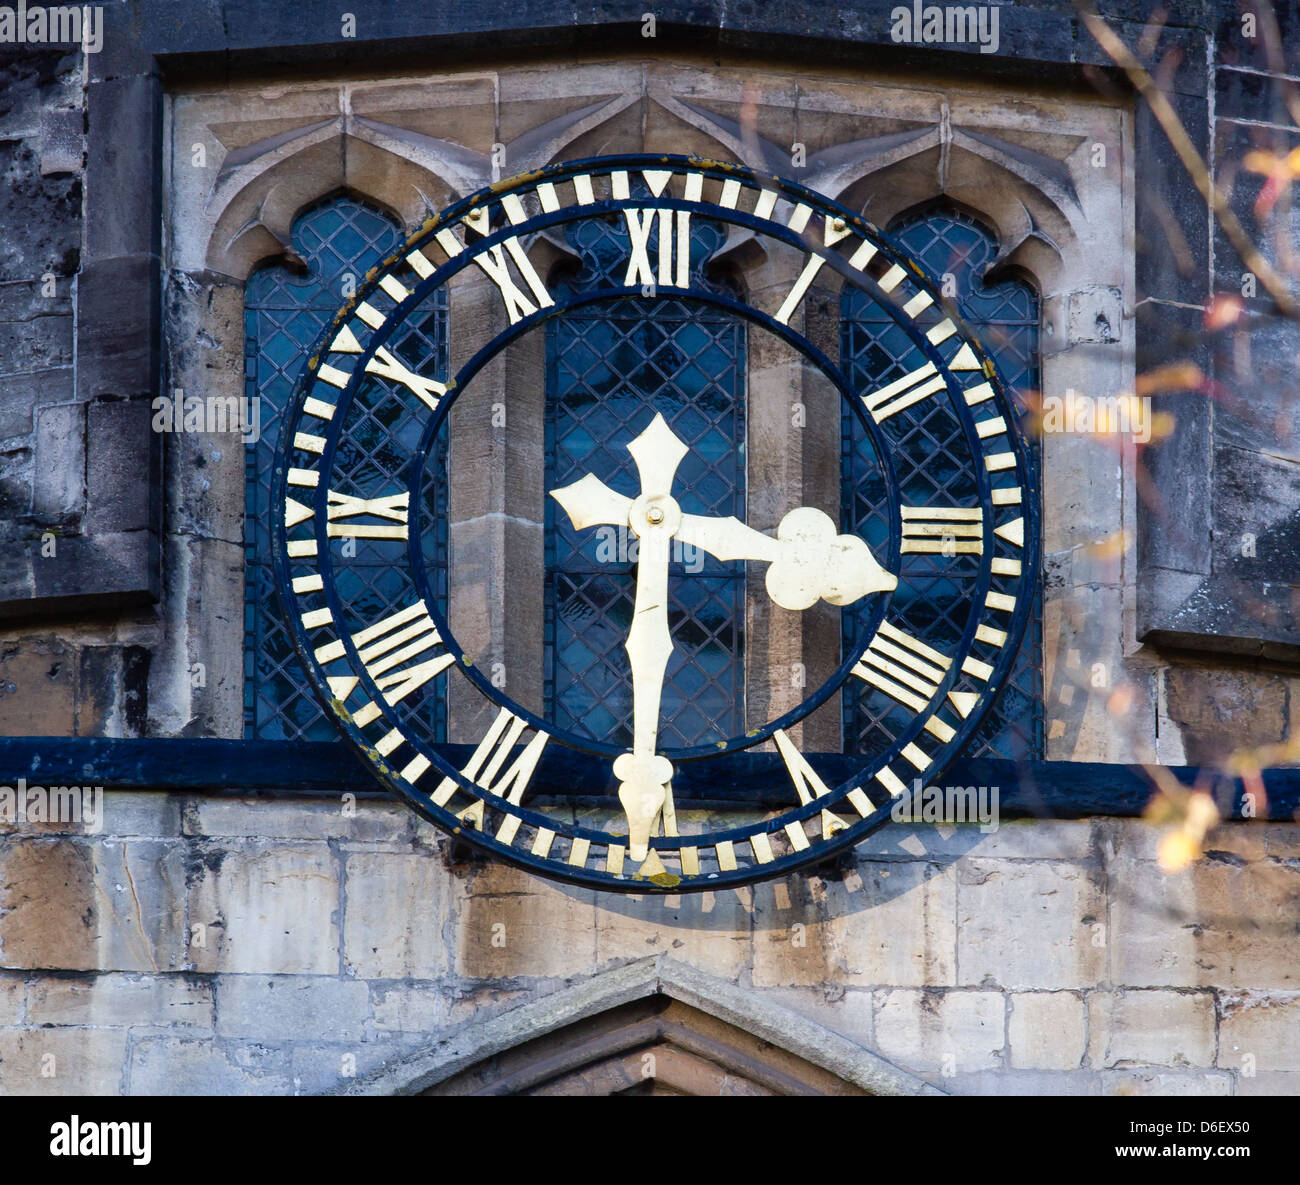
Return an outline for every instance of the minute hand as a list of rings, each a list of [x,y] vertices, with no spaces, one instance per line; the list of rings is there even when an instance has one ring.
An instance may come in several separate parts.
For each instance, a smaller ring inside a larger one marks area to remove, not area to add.
[[[625,642],[632,673],[634,696],[633,752],[650,756],[655,753],[664,675],[674,647],[669,630],[667,609],[669,540],[664,536],[641,538],[633,619]]]

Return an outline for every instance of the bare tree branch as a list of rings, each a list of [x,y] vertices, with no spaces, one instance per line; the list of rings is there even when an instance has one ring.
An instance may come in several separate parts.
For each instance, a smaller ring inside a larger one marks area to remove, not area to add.
[[[1097,13],[1076,0],[1076,5],[1089,32],[1105,52],[1124,72],[1149,105],[1182,163],[1245,264],[1251,270],[1285,315],[1300,319],[1300,307],[1289,293],[1286,281],[1263,257],[1248,236],[1210,175],[1207,165],[1195,148],[1173,108],[1150,74]]]

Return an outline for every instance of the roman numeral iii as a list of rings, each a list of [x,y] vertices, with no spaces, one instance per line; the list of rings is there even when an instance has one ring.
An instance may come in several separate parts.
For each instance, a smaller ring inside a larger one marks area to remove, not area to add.
[[[981,508],[945,507],[916,507],[902,506],[900,510],[902,524],[902,537],[900,551],[905,554],[938,554],[948,556],[960,554],[983,554],[983,512]]]

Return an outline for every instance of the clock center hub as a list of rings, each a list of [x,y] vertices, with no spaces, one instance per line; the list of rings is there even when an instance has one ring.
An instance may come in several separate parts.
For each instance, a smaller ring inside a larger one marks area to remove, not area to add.
[[[651,533],[669,538],[681,527],[682,511],[674,498],[667,494],[653,494],[644,494],[634,500],[629,510],[629,526],[639,538]]]

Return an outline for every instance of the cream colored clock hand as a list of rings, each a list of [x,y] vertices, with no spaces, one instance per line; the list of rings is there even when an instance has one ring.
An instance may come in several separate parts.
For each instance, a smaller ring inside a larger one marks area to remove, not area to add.
[[[633,752],[619,756],[613,767],[620,784],[619,796],[628,818],[630,855],[638,862],[647,859],[650,834],[667,800],[674,767],[656,752],[663,682],[673,647],[667,616],[668,571],[670,544],[683,516],[670,493],[678,466],[689,450],[658,413],[649,425],[628,446],[641,478],[641,495],[629,507],[629,523],[639,540],[637,587],[632,624],[626,642],[633,682]]]
[[[580,530],[596,525],[628,525],[632,500],[614,491],[593,474],[588,474],[579,480],[567,486],[551,491],[551,496],[556,499],[567,513],[575,529]]]
[[[613,767],[629,826],[630,851],[634,860],[645,861],[651,832],[669,797],[673,766],[656,752],[663,683],[673,647],[667,619],[669,544],[675,538],[699,547],[721,561],[744,560],[769,563],[765,584],[774,603],[795,611],[809,609],[819,598],[835,605],[847,605],[870,593],[895,589],[898,579],[879,566],[865,541],[853,535],[837,535],[833,519],[813,507],[798,507],[783,518],[773,539],[733,517],[719,518],[683,514],[670,492],[677,468],[688,450],[659,414],[628,446],[640,474],[642,493],[630,500],[591,474],[552,493],[579,529],[599,524],[628,525],[640,539],[633,620],[625,643],[633,682],[633,750],[617,758]]]
[[[675,535],[683,541],[700,547],[721,561],[748,560],[771,563],[765,581],[769,595],[778,605],[791,610],[806,610],[820,598],[834,605],[848,605],[869,593],[895,589],[898,579],[878,565],[865,541],[853,535],[837,535],[834,521],[820,510],[800,506],[782,518],[775,540],[747,526],[733,517],[717,519],[685,514]]]
[[[668,563],[671,534],[653,526],[641,534],[633,619],[625,644],[631,669],[633,688],[633,752],[618,756],[612,770],[620,782],[619,797],[628,818],[631,857],[638,861],[646,860],[651,830],[664,805],[674,768],[666,758],[656,755],[658,726],[664,677],[673,649],[667,618]]]
[[[774,562],[781,554],[781,545],[777,540],[748,526],[735,517],[716,518],[698,515],[684,514],[677,535],[683,542],[701,548],[717,559],[724,562],[743,560]]]
[[[592,474],[552,493],[578,529],[599,524],[628,525],[640,539],[633,618],[626,642],[633,683],[633,750],[616,758],[612,770],[620,783],[619,796],[628,820],[631,859],[642,863],[647,857],[650,834],[667,801],[673,768],[667,759],[656,754],[658,727],[664,678],[673,647],[667,619],[668,566],[671,540],[683,517],[670,492],[677,468],[688,450],[658,413],[649,425],[628,446],[641,480],[641,495],[634,500],[619,495]]]

